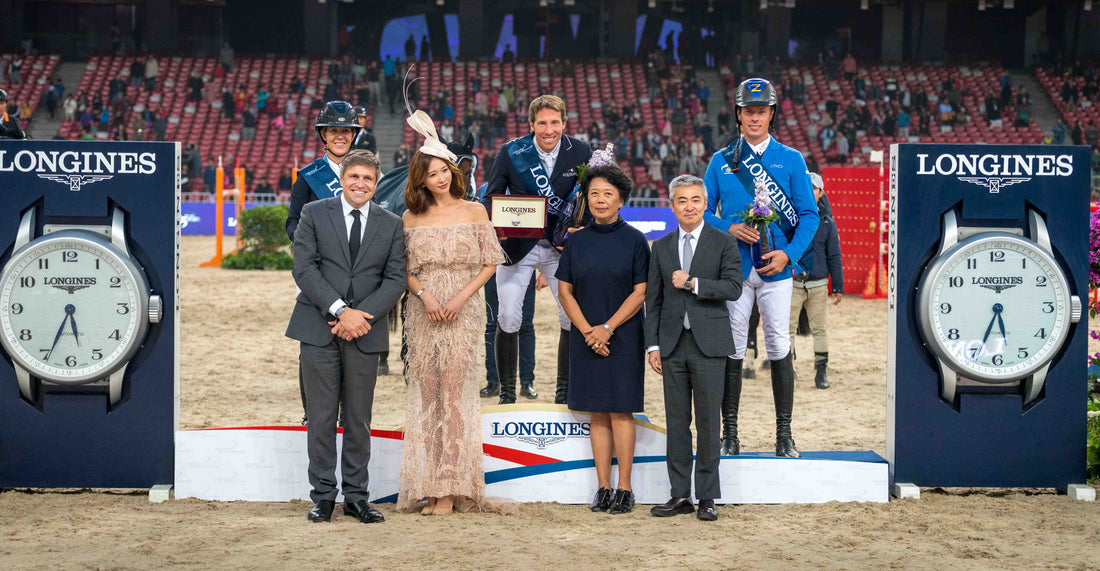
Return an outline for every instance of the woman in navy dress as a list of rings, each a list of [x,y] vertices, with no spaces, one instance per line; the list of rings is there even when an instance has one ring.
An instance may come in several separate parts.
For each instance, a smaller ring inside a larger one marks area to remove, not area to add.
[[[581,179],[579,190],[585,194],[594,223],[572,234],[565,245],[556,275],[559,281],[559,299],[571,321],[569,409],[592,413],[590,436],[599,486],[590,509],[616,514],[629,513],[635,506],[631,485],[631,472],[635,443],[635,429],[632,413],[643,411],[644,348],[642,307],[645,299],[650,251],[644,234],[627,224],[618,214],[632,189],[632,182],[617,166],[610,151],[596,151]],[[612,493],[610,476],[613,450],[619,465],[617,485]]]

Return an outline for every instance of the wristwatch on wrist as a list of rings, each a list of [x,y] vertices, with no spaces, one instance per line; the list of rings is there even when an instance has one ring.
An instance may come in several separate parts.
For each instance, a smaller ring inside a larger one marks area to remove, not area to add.
[[[344,305],[336,310],[335,314],[334,314],[337,318],[338,319],[347,308],[347,305]]]
[[[608,323],[604,323],[603,326],[610,336],[611,335],[613,334],[613,330],[612,329]]]
[[[415,294],[417,297],[421,297],[423,294],[425,290],[422,288],[415,293]]]
[[[691,291],[693,289],[693,285],[692,280],[695,278],[689,277],[684,282],[681,288],[687,291]]]

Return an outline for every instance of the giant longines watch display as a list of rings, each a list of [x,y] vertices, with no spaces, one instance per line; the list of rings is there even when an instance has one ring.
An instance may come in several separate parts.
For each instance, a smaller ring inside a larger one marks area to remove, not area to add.
[[[163,312],[161,296],[151,294],[148,279],[127,246],[124,211],[112,205],[109,226],[45,224],[41,236],[35,238],[35,209],[31,208],[22,217],[10,259],[0,272],[0,343],[12,361],[21,393],[30,403],[39,403],[40,387],[81,392],[106,390],[112,409],[122,398],[126,369],[145,341],[150,324],[159,323]]]
[[[1053,254],[1045,223],[1038,212],[1028,210],[1028,235],[1024,237],[1022,229],[959,227],[954,209],[944,213],[940,248],[927,267],[919,285],[917,306],[919,330],[927,347],[938,361],[941,379],[941,398],[953,404],[959,384],[997,386],[1020,385],[1024,407],[1033,402],[1041,393],[1051,362],[1070,335],[1070,325],[1080,320],[1082,308],[1080,299],[1071,293],[1071,284]]]

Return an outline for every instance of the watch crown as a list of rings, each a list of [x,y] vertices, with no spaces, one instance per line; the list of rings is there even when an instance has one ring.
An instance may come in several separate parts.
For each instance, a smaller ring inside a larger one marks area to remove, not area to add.
[[[148,314],[149,322],[155,324],[160,322],[163,314],[163,304],[161,296],[157,295],[152,295],[149,297],[148,310]]]
[[[1082,315],[1082,304],[1080,298],[1077,296],[1071,296],[1071,323],[1078,323]]]

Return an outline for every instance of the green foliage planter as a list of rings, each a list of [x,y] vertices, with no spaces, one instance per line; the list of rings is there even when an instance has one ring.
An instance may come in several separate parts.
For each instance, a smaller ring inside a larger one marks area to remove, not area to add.
[[[237,226],[237,231],[245,245],[237,251],[223,257],[221,264],[222,268],[226,269],[293,270],[293,258],[286,248],[291,244],[284,231],[289,208],[285,205],[263,205],[244,210]]]

